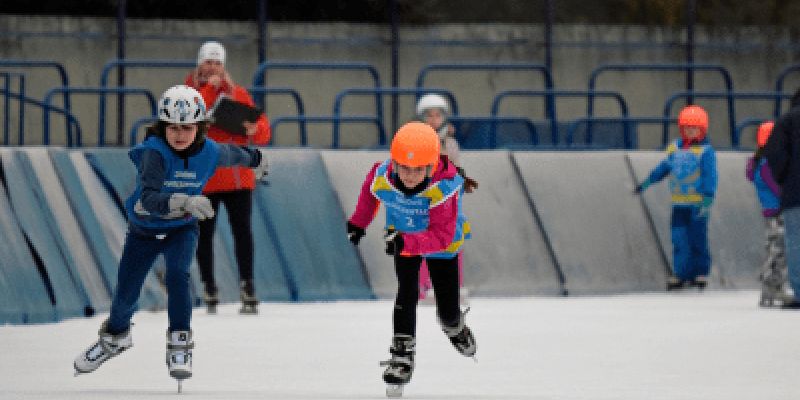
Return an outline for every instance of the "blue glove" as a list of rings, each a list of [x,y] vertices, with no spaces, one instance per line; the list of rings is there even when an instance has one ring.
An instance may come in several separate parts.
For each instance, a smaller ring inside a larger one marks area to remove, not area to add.
[[[648,179],[643,182],[642,183],[637,185],[634,189],[634,194],[639,194],[646,190],[652,183],[649,179]]]
[[[707,218],[710,212],[710,208],[711,208],[713,202],[713,198],[708,196],[704,196],[701,204],[696,215],[697,218]]]

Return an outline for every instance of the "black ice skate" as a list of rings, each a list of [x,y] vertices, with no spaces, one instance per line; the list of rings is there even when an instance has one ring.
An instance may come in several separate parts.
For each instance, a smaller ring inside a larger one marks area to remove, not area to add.
[[[214,286],[206,285],[203,295],[203,299],[205,303],[207,308],[207,312],[210,314],[217,314],[217,306],[219,302],[218,293],[218,289]]]
[[[191,331],[175,331],[171,332],[167,331],[166,362],[170,376],[177,380],[178,384],[178,392],[182,392],[182,380],[192,377],[192,351],[194,344]]]
[[[474,358],[477,346],[473,335],[469,327],[466,326],[465,321],[465,317],[470,308],[467,308],[461,315],[457,324],[452,326],[444,325],[440,319],[440,322],[442,329],[458,352],[465,356]]]
[[[696,288],[700,290],[704,290],[707,286],[708,284],[708,280],[707,276],[697,276],[691,281],[689,283],[690,286]]]
[[[254,292],[254,285],[252,280],[245,280],[241,281],[240,288],[240,297],[242,304],[239,312],[242,314],[257,314],[258,312],[257,307],[259,302]]]
[[[387,367],[383,374],[383,378],[387,385],[386,392],[387,397],[391,398],[402,397],[403,386],[411,380],[414,366],[415,342],[415,338],[409,335],[401,334],[395,334],[392,339],[392,345],[389,350],[391,354],[391,358],[386,361],[382,361],[379,365]]]
[[[669,276],[667,279],[666,286],[666,290],[669,291],[678,290],[683,289],[688,282],[686,282],[675,276]]]
[[[98,332],[99,337],[98,340],[77,356],[74,361],[75,376],[86,373],[92,372],[106,361],[118,355],[129,348],[133,346],[130,328],[124,332],[114,335],[107,332],[107,321],[105,321]]]

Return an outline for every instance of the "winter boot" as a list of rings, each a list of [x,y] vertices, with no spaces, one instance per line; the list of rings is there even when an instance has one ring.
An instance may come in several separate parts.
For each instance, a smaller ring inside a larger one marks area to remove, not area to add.
[[[243,280],[240,284],[240,296],[242,304],[240,311],[241,314],[257,314],[258,312],[257,307],[259,302],[254,292],[254,285],[252,280]]]
[[[458,352],[467,357],[474,357],[477,347],[476,342],[470,328],[465,325],[465,317],[470,308],[467,308],[461,315],[458,322],[454,325],[450,326],[444,324],[440,319],[439,321],[442,329]]]
[[[414,367],[415,342],[415,338],[409,335],[401,334],[395,334],[392,339],[392,345],[389,350],[391,354],[391,358],[386,361],[382,361],[379,365],[387,367],[383,374],[383,379],[387,384],[398,385],[403,385],[408,383],[411,379]]]
[[[167,332],[166,361],[170,376],[178,380],[189,379],[192,375],[192,350],[194,347],[194,343],[192,339],[192,330],[187,331],[179,331]]]
[[[206,283],[203,295],[203,299],[207,307],[207,312],[210,314],[216,314],[217,310],[217,306],[219,302],[218,293],[218,289],[214,284],[210,284]]]
[[[74,361],[74,367],[76,374],[93,372],[95,370],[106,361],[133,346],[130,329],[116,335],[112,334],[107,331],[107,321],[105,321],[98,332],[99,337],[98,340],[77,356]]]

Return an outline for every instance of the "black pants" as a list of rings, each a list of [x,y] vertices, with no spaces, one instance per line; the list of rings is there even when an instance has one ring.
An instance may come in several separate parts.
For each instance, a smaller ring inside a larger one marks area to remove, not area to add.
[[[419,273],[422,257],[418,256],[410,257],[403,257],[395,256],[395,268],[398,281],[398,287],[393,316],[394,333],[415,336],[416,328],[416,310],[419,297]],[[450,259],[440,259],[430,258],[426,259],[435,296],[437,311],[440,320],[446,325],[451,326],[457,324],[460,318],[458,261],[457,257]]]
[[[213,271],[214,267],[213,240],[216,225],[216,214],[219,209],[220,203],[224,203],[228,216],[230,226],[232,230],[235,252],[241,280],[253,280],[253,260],[254,246],[251,228],[252,208],[252,191],[244,190],[227,192],[211,193],[206,195],[211,201],[215,214],[213,218],[199,222],[199,235],[197,251],[197,259],[202,279],[208,289],[216,290],[216,286]]]

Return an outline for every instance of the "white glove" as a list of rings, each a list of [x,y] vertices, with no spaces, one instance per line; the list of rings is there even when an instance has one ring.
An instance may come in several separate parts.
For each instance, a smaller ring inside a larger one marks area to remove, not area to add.
[[[268,175],[269,171],[269,165],[267,157],[267,153],[264,149],[258,148],[255,150],[258,151],[261,157],[260,162],[257,166],[252,168],[253,172],[257,181],[262,180]]]
[[[171,195],[169,201],[170,215],[179,214],[190,214],[200,220],[208,219],[214,217],[214,211],[210,201],[207,197],[200,195],[191,196],[181,193],[176,193]]]

